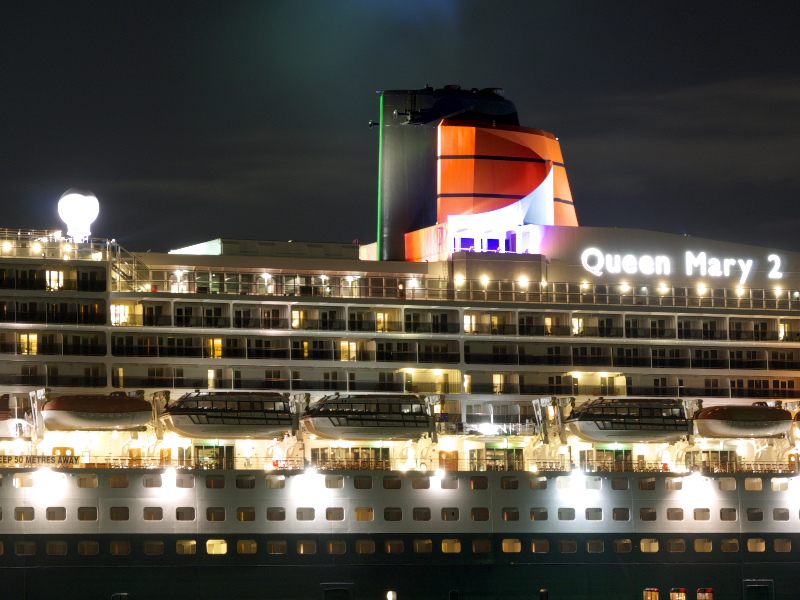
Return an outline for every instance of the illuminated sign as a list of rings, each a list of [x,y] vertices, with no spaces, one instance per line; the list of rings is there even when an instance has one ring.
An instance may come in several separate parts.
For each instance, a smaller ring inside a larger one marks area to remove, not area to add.
[[[584,269],[596,276],[601,276],[605,273],[616,274],[670,275],[672,268],[672,259],[664,255],[652,255],[616,254],[604,253],[600,249],[592,247],[584,250],[581,255],[581,263]],[[712,257],[705,252],[695,253],[687,250],[684,257],[684,269],[687,276],[698,275],[712,277],[725,277],[738,276],[741,284],[746,283],[756,263],[755,259],[747,258]],[[779,279],[783,277],[781,269],[782,260],[777,254],[771,254],[766,259],[772,265],[766,276],[772,279]]]

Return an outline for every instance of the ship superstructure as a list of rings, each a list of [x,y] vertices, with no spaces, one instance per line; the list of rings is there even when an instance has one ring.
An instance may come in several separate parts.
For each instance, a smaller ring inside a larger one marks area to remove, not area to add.
[[[384,247],[345,244],[217,239],[167,253],[128,251],[112,240],[67,238],[59,231],[0,230],[0,510],[4,524],[0,560],[14,597],[41,597],[43,591],[23,567],[47,567],[72,582],[90,576],[103,591],[146,595],[151,574],[169,571],[170,598],[215,598],[226,593],[219,581],[238,576],[242,598],[371,598],[394,591],[403,597],[522,598],[544,587],[557,598],[640,596],[646,588],[706,590],[702,599],[787,596],[798,586],[796,550],[800,537],[795,429],[800,391],[800,253],[645,231],[578,226],[559,143],[551,133],[520,127],[498,89],[385,91],[381,145],[414,168],[420,180],[406,188],[397,171],[385,176]],[[436,202],[420,201],[416,221],[399,211],[404,196],[431,189]]]

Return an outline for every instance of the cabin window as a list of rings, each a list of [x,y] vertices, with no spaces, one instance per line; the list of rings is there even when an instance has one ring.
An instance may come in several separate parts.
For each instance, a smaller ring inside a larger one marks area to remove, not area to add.
[[[641,540],[640,545],[641,551],[645,553],[654,553],[658,552],[659,548],[659,543],[657,539],[649,538],[645,538]]]
[[[46,520],[51,521],[62,521],[66,520],[66,507],[48,507],[46,510]]]
[[[682,490],[682,486],[683,482],[682,478],[678,477],[667,477],[665,480],[666,490],[671,491],[678,491]]]
[[[412,512],[412,516],[414,521],[431,521],[431,512],[430,508],[424,507],[415,507]]]
[[[535,477],[530,480],[530,490],[547,490],[547,477]]]
[[[613,521],[630,521],[630,509],[626,507],[619,507],[613,509]]]
[[[774,551],[783,553],[786,552],[790,552],[792,548],[792,544],[790,539],[774,539]]]
[[[737,521],[737,508],[720,508],[720,521]]]
[[[599,477],[585,477],[585,489],[590,490],[601,490],[602,484],[602,479]]]
[[[532,553],[549,553],[550,547],[549,540],[543,539],[532,539]]]
[[[788,491],[788,478],[773,478],[771,481],[772,491],[779,492],[784,491]]]
[[[483,554],[491,552],[491,539],[473,539],[472,542],[472,552],[478,554]]]
[[[570,521],[575,520],[575,508],[558,508],[558,520],[565,521]]]
[[[29,488],[34,486],[34,480],[33,473],[20,473],[13,476],[13,487],[18,488]]]
[[[412,489],[430,489],[430,477],[426,476],[416,476],[412,478]]]
[[[749,552],[754,553],[760,553],[765,551],[766,545],[765,540],[760,538],[751,538],[747,540],[747,548]]]
[[[315,509],[312,507],[299,507],[296,511],[296,519],[299,521],[313,521],[315,518]]]
[[[591,539],[587,541],[587,553],[600,553],[604,552],[604,541],[601,539]]]
[[[109,512],[110,520],[115,521],[125,521],[129,520],[129,507],[110,507]]]
[[[142,479],[143,483],[143,487],[148,488],[158,488],[162,487],[162,478],[160,474],[154,474],[150,475],[145,475]]]
[[[516,507],[503,507],[502,510],[502,519],[505,521],[519,521],[519,509]]]
[[[518,539],[502,539],[502,552],[507,553],[520,553],[522,550],[522,542]]]
[[[722,552],[739,552],[739,540],[735,538],[731,539],[723,539],[721,542],[721,548]]]
[[[149,540],[144,542],[143,550],[145,555],[160,555],[164,554],[164,541]]]
[[[48,541],[46,544],[46,554],[51,555],[67,555],[67,541]]]
[[[401,489],[401,480],[399,476],[383,476],[383,485],[384,489]]]
[[[598,521],[602,520],[602,508],[587,508],[585,511],[585,517],[587,521]]]
[[[285,521],[285,509],[282,507],[267,507],[267,521]]]
[[[640,521],[657,521],[657,512],[655,508],[640,508]]]
[[[327,540],[327,550],[328,554],[344,554],[346,551],[346,542],[343,540]]]
[[[669,539],[667,542],[667,548],[668,552],[676,553],[680,553],[685,552],[685,540],[680,538],[675,539]],[[643,547],[643,552],[647,552],[646,551]]]
[[[255,507],[238,507],[236,510],[237,520],[242,522],[251,521],[255,521],[256,516]]]
[[[188,474],[180,473],[176,475],[176,480],[175,484],[177,488],[185,489],[189,489],[194,488],[194,474]]]
[[[354,489],[372,489],[372,476],[354,476]]]
[[[570,539],[563,539],[559,541],[559,553],[573,553],[577,552],[578,545],[576,540]]]
[[[535,507],[530,509],[530,517],[532,521],[546,521],[548,518],[548,509],[545,507]]]
[[[654,491],[656,488],[656,478],[639,478],[639,490],[644,491]]]
[[[131,546],[129,540],[112,540],[110,544],[110,553],[113,555],[129,555],[131,551]]]
[[[176,521],[195,521],[195,507],[176,507]]]
[[[375,551],[375,544],[373,540],[365,540],[356,540],[355,544],[356,554],[373,554]]]
[[[684,518],[684,512],[682,508],[667,508],[667,521],[682,521]]]
[[[99,555],[99,543],[96,541],[91,541],[83,540],[78,542],[78,555],[90,556]]]
[[[206,550],[207,554],[212,555],[222,555],[227,554],[227,544],[226,540],[222,539],[209,539],[206,543]]]
[[[98,478],[96,474],[79,474],[77,480],[78,488],[94,488],[98,487]]]
[[[710,509],[706,508],[694,508],[694,520],[699,521],[706,521],[710,520]]]
[[[257,554],[257,542],[254,540],[237,540],[237,554]]]
[[[266,544],[267,550],[267,554],[286,554],[288,548],[286,540],[267,540]]]
[[[501,479],[501,486],[500,486],[502,490],[515,490],[519,488],[519,482],[518,477],[514,476],[502,476]]]
[[[220,522],[225,520],[225,507],[208,507],[206,510],[206,517],[207,521]]]
[[[459,481],[457,476],[445,476],[441,478],[440,485],[442,489],[458,489],[458,485]]]
[[[207,475],[205,480],[206,482],[206,488],[211,489],[221,489],[225,487],[225,477],[222,475]]]
[[[613,477],[611,480],[611,484],[612,490],[624,491],[629,489],[629,481],[627,477]]]
[[[331,521],[344,521],[344,507],[327,507],[326,510],[326,520]]]
[[[315,540],[298,540],[296,547],[298,554],[316,554],[317,550],[317,544]]]
[[[77,510],[77,517],[79,521],[97,521],[98,517],[98,512],[97,507],[79,507]]]
[[[557,489],[571,489],[573,483],[571,477],[567,476],[556,476]]]
[[[745,478],[745,491],[762,491],[762,482],[761,478]]]
[[[719,487],[720,491],[736,491],[736,479],[732,477],[724,477],[719,479]]]
[[[746,511],[746,517],[748,521],[763,521],[763,509],[759,508],[748,508]]]
[[[789,521],[789,509],[785,508],[773,508],[773,521]]]
[[[196,554],[196,540],[176,540],[176,553],[179,555],[192,555]]]
[[[471,519],[474,521],[488,521],[490,517],[489,509],[485,507],[475,507],[471,509]]]
[[[713,545],[711,539],[699,538],[694,540],[694,548],[695,552],[702,553],[707,553],[712,552]]]
[[[484,490],[488,489],[488,478],[485,476],[472,476],[470,479],[470,485],[472,490]]]
[[[461,553],[461,543],[459,539],[443,539],[441,543],[442,553]]]
[[[447,507],[441,509],[441,519],[444,521],[459,521],[459,509],[456,507]]]
[[[340,475],[325,475],[325,487],[328,489],[339,489],[343,488],[343,482],[344,478]]]
[[[255,489],[255,476],[249,475],[240,475],[236,477],[236,489]]]
[[[36,549],[35,542],[29,541],[15,542],[15,554],[19,556],[31,556],[35,554]]]
[[[109,488],[129,488],[129,475],[125,474],[114,474],[109,477]]]
[[[356,521],[365,522],[369,522],[374,520],[374,512],[373,508],[369,507],[357,507],[355,510]]]
[[[384,545],[384,549],[385,553],[390,554],[400,554],[404,552],[404,542],[401,540],[391,540],[385,540]]]
[[[632,543],[631,539],[614,539],[614,552],[621,553],[628,553],[632,551]]]
[[[163,511],[162,507],[144,507],[143,512],[143,519],[147,521],[159,521],[163,520]]]
[[[285,485],[285,475],[266,475],[266,487],[269,489],[284,489]]]

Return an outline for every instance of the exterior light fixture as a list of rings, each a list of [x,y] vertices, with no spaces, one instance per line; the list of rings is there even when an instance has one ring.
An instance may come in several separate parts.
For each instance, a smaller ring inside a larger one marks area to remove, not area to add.
[[[527,277],[524,276],[519,278],[519,284],[523,287],[527,288],[529,281]]]
[[[621,291],[623,292],[627,292],[630,290],[630,286],[627,283],[623,282],[620,286]]]
[[[457,275],[455,278],[455,284],[458,286],[462,285],[464,283],[465,279],[466,278],[462,275]]]
[[[706,293],[707,289],[705,285],[706,284],[699,284],[697,288],[697,292],[702,295]]]
[[[541,282],[541,286],[544,287],[545,287],[549,284],[548,283],[546,280],[542,280]]]
[[[584,289],[588,289],[589,285],[589,283],[587,282],[582,282],[581,288],[582,287]]]
[[[86,190],[70,189],[63,193],[58,203],[58,215],[66,224],[68,229],[67,236],[75,241],[82,242],[88,239],[90,235],[90,225],[97,217],[99,213],[99,201],[92,192]]]
[[[778,287],[775,288],[775,293],[776,295],[780,295],[782,291],[782,288]]]
[[[659,291],[660,289],[660,293],[665,294],[668,292],[668,288],[666,284],[662,283],[660,285]]]
[[[739,296],[743,295],[744,291],[744,290],[743,286],[739,285],[736,289],[737,293]]]
[[[481,281],[484,286],[487,286],[489,282],[489,277],[485,275],[481,277]]]

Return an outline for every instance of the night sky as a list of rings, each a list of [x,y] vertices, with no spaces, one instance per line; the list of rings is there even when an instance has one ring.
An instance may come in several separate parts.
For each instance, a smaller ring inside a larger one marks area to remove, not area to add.
[[[0,17],[0,228],[61,229],[55,204],[70,187],[89,188],[99,197],[101,214],[91,230],[94,236],[114,238],[133,251],[163,251],[219,237],[372,243],[376,237],[377,131],[366,124],[379,116],[376,90],[459,84],[466,88],[501,87],[516,105],[523,125],[548,130],[560,139],[579,219],[583,225],[643,228],[800,251],[800,2],[674,1],[637,0],[628,2],[395,0],[222,2],[4,1]]]

